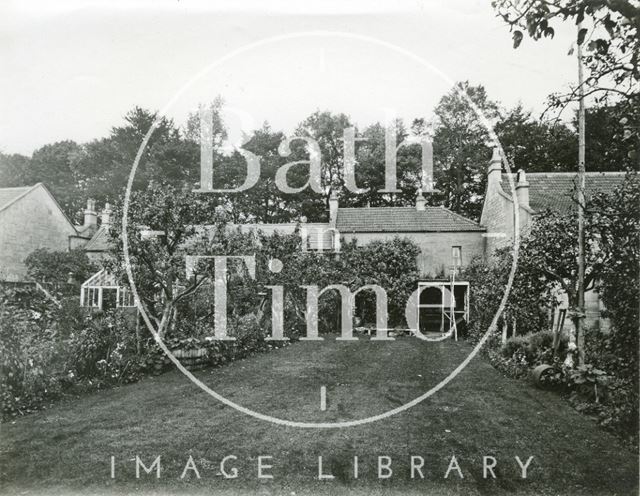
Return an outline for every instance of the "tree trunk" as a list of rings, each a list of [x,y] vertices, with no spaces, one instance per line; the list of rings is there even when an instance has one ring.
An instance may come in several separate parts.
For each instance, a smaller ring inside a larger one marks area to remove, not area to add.
[[[574,354],[577,350],[577,345],[576,336],[580,318],[577,317],[576,305],[577,299],[577,293],[572,291],[572,292],[567,293],[569,312],[571,312],[571,319],[573,326],[569,332],[569,339],[567,356],[564,362],[565,366],[572,368],[575,363]]]
[[[170,323],[173,312],[173,304],[168,304],[165,308],[163,312],[162,317],[158,325],[157,333],[159,338],[164,338],[165,335]]]
[[[579,96],[579,110],[578,121],[579,125],[578,190],[577,194],[578,206],[578,268],[577,299],[577,310],[573,318],[577,336],[577,341],[578,361],[581,366],[584,362],[584,331],[583,327],[584,305],[584,274],[585,270],[584,223],[585,183],[585,117],[582,57],[582,48],[579,43],[577,51],[578,57]],[[582,26],[580,22],[578,25],[578,33]]]
[[[139,357],[142,353],[141,339],[140,326],[140,312],[138,307],[136,307],[136,325],[135,329],[136,343],[136,352]]]

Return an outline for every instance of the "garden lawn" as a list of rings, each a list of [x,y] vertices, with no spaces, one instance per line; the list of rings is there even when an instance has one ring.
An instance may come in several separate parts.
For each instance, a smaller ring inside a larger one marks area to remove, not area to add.
[[[138,383],[60,402],[53,408],[2,425],[0,448],[0,494],[100,494],[123,493],[160,494],[431,494],[436,495],[513,494],[638,494],[638,456],[589,419],[574,411],[556,394],[539,390],[525,382],[508,379],[477,357],[448,386],[415,407],[385,420],[343,429],[303,429],[276,425],[244,415],[208,396],[176,370]],[[337,342],[331,337],[322,342],[301,342],[229,364],[224,367],[199,371],[196,376],[221,394],[249,408],[281,418],[308,421],[351,420],[384,412],[418,396],[449,374],[472,349],[464,342],[425,343],[409,337],[390,342]],[[135,478],[136,454],[148,466],[160,454],[162,467],[160,480],[142,471],[140,479]],[[225,480],[220,472],[220,460],[229,454],[238,457],[226,467],[238,467],[238,478]],[[393,475],[388,479],[377,479],[377,456],[390,456]],[[410,456],[424,457],[424,479],[410,478]],[[496,479],[483,479],[482,456],[496,457]],[[257,479],[258,456],[274,457],[263,461],[274,479]],[[202,477],[195,479],[193,471],[179,479],[190,455]],[[323,458],[324,472],[335,476],[333,480],[317,481],[319,455]],[[514,456],[524,461],[533,456],[525,481]],[[455,469],[444,479],[452,455],[456,456],[464,478]],[[326,412],[320,409],[320,387],[327,387]],[[353,479],[352,457],[358,456],[359,479]],[[110,458],[115,455],[115,479],[110,478]]]

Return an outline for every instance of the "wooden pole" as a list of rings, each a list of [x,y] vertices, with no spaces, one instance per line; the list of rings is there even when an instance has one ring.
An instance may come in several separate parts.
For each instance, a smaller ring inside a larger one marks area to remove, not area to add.
[[[578,62],[579,104],[578,127],[578,189],[577,193],[578,209],[578,264],[577,303],[576,334],[577,342],[578,362],[580,365],[584,363],[584,330],[583,326],[585,305],[584,290],[585,254],[584,212],[585,200],[585,120],[584,89],[583,85],[584,81],[582,58],[582,49],[581,44],[578,44],[577,51]],[[578,24],[578,33],[581,29],[581,24]]]

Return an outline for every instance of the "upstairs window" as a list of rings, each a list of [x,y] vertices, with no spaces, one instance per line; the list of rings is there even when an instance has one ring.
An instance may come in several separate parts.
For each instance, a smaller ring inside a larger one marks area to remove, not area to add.
[[[461,246],[452,246],[452,265],[456,268],[458,268],[462,266],[462,253]]]

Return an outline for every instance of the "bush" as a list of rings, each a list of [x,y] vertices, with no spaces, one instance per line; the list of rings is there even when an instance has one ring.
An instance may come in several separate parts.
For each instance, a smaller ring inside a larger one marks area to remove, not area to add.
[[[509,248],[498,249],[487,261],[482,257],[474,258],[464,270],[460,279],[470,281],[470,323],[468,336],[471,341],[478,341],[486,332],[490,326],[498,310],[504,294],[513,261],[513,255]],[[512,287],[497,328],[501,328],[505,321],[510,324],[514,319],[517,323],[517,333],[522,334],[535,333],[540,329],[548,326],[547,317],[545,306],[548,296],[547,288],[538,279],[529,277],[517,272]],[[497,336],[489,341],[488,346],[492,348],[500,347],[500,342]]]
[[[596,415],[601,424],[630,440],[637,446],[638,440],[637,420],[639,413],[638,408],[640,399],[638,393],[638,378],[636,350],[621,349],[625,347],[614,330],[606,333],[593,329],[586,335],[586,362],[596,368],[602,370],[609,380],[602,400],[596,403],[593,395],[578,394],[574,395],[573,402],[580,407]]]
[[[52,325],[51,309],[47,307],[40,293],[31,289],[8,290],[3,288],[0,292],[0,392],[3,417],[9,417],[26,413],[38,409],[48,400],[57,397],[63,388],[64,378],[64,347],[57,338],[57,331]]]
[[[121,311],[111,311],[86,320],[83,327],[69,336],[68,344],[67,368],[80,380],[99,387],[109,384],[127,383],[137,381],[140,374],[141,362],[136,354],[135,331],[128,326],[125,316]]]
[[[533,367],[541,364],[558,365],[565,359],[567,348],[567,337],[562,337],[558,349],[558,355],[554,358],[553,347],[553,331],[545,330],[534,333],[509,338],[498,350],[491,349],[486,353],[492,365],[505,374],[514,378],[526,377]]]
[[[43,283],[66,284],[71,276],[77,286],[87,279],[97,271],[96,267],[89,259],[85,251],[79,249],[68,251],[51,251],[44,248],[40,248],[29,254],[25,260],[25,264],[27,267],[28,274],[33,280]]]
[[[532,367],[544,363],[551,364],[554,362],[553,357],[553,332],[549,330],[545,330],[534,333],[530,333],[523,336],[516,336],[508,339],[501,349],[501,353],[504,358],[509,358],[517,354],[522,355],[525,359],[527,364]],[[567,337],[562,337],[558,349],[558,355],[562,360],[566,354],[567,341]]]
[[[121,315],[107,313],[92,320],[89,315],[78,310],[71,301],[59,307],[46,298],[41,292],[30,287],[13,289],[0,286],[0,395],[3,418],[9,418],[42,408],[68,390],[80,386],[84,389],[104,386],[108,384],[130,382],[139,378],[140,360],[135,355],[135,333],[125,325]]]
[[[266,334],[264,329],[259,323],[256,317],[252,315],[247,315],[243,317],[231,319],[228,328],[229,335],[235,337],[235,341],[226,341],[216,340],[212,337],[213,333],[211,328],[208,336],[171,338],[164,341],[168,349],[173,353],[180,351],[206,350],[206,364],[210,366],[220,366],[256,353],[286,346],[289,342],[281,341],[265,341]],[[160,372],[171,363],[160,347],[155,342],[149,346],[149,351],[145,366],[150,371]],[[187,360],[180,360],[188,369]]]

